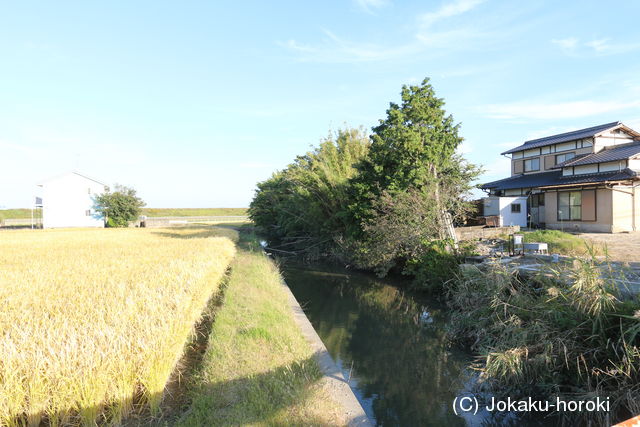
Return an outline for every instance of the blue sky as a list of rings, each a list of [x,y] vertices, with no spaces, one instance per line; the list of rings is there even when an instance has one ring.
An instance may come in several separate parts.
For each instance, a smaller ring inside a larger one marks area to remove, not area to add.
[[[487,168],[483,182],[508,175],[508,162],[499,153],[527,139],[617,120],[640,129],[640,2],[622,1],[610,6],[600,1],[532,1],[460,0],[428,1],[348,0],[315,2],[196,2],[192,1],[84,2],[5,2],[0,9],[0,207],[29,207],[37,181],[74,169],[107,182],[134,186],[150,207],[247,207],[256,184],[310,148],[331,130],[345,125],[372,127],[383,117],[390,101],[398,101],[401,86],[430,77],[438,95],[446,99],[446,109],[460,123],[466,158]]]

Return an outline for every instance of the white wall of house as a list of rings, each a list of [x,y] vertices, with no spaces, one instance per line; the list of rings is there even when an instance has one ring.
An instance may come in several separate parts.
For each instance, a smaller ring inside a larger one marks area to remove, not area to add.
[[[48,180],[39,185],[42,187],[43,215],[43,228],[81,227],[104,227],[104,219],[93,210],[94,197],[104,192],[106,185],[77,173],[72,172]]]
[[[618,145],[633,142],[634,137],[621,129],[615,129],[606,131],[599,134],[595,137],[595,152],[601,151],[604,147]]]
[[[587,164],[589,165],[585,165],[575,166],[573,169],[573,174],[576,175],[592,173],[597,173],[598,171],[598,165],[596,164]]]
[[[483,199],[484,211],[484,216],[492,216],[499,215],[500,219],[500,226],[518,225],[522,227],[527,227],[527,196],[507,197],[490,196]],[[520,204],[520,212],[512,212],[512,204]]]
[[[522,227],[527,227],[527,196],[521,197],[500,197],[500,225],[505,226],[518,225]],[[520,212],[518,213],[512,212],[512,205],[519,204],[520,206]]]
[[[629,159],[628,162],[628,167],[633,170],[640,170],[640,158],[636,159]]]

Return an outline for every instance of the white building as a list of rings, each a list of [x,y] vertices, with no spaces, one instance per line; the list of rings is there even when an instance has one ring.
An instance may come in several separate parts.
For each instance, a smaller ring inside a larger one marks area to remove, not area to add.
[[[498,216],[500,221],[499,226],[512,226],[517,225],[521,227],[527,227],[527,197],[501,197],[491,196],[483,199],[484,209],[484,216]]]
[[[103,217],[93,210],[94,197],[106,191],[107,187],[105,184],[76,172],[71,172],[49,179],[38,184],[42,189],[42,217],[43,228],[82,227],[104,227]]]

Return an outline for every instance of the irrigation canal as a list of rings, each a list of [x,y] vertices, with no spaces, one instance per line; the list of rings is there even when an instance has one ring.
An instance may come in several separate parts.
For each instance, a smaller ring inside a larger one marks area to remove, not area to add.
[[[452,406],[454,398],[469,396],[476,377],[475,372],[468,368],[474,359],[471,354],[450,345],[446,334],[447,314],[443,306],[420,295],[403,290],[400,282],[328,265],[304,264],[287,260],[282,263],[285,280],[338,366],[342,371],[370,419],[379,425],[390,426],[503,426],[520,425],[535,426],[556,425],[549,419],[525,423],[509,413],[491,413],[485,410],[474,414],[455,415]]]

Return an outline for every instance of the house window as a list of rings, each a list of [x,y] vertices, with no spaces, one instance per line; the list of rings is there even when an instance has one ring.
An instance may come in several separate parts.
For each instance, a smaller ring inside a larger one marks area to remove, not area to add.
[[[575,153],[574,152],[570,152],[570,153],[559,154],[555,156],[555,164],[557,165],[561,163],[574,158],[575,157]]]
[[[538,171],[540,168],[540,159],[538,158],[534,158],[532,159],[528,159],[524,161],[524,171],[527,172],[534,171]]]
[[[91,194],[91,188],[88,188],[88,194]]]
[[[511,206],[511,212],[514,213],[520,213],[521,211],[521,207],[520,203],[512,203]]]
[[[91,216],[91,210],[86,210],[85,213],[86,216]]]
[[[573,221],[580,221],[582,218],[582,199],[580,191],[574,191],[570,192],[558,192],[558,220]]]

